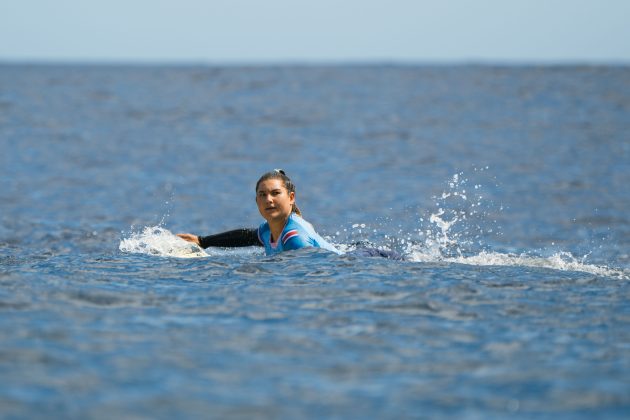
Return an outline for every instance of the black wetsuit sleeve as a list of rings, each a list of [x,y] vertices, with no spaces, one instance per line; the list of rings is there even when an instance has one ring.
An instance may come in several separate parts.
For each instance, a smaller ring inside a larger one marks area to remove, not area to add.
[[[247,229],[243,228],[229,231],[213,235],[205,236],[199,236],[199,241],[202,248],[215,247],[236,247],[259,246],[263,246],[258,237],[258,229]]]

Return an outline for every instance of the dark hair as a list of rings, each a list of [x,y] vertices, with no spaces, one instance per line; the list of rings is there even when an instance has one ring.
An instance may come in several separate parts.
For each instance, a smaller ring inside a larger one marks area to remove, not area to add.
[[[275,170],[266,173],[262,175],[256,184],[256,193],[258,192],[258,188],[260,183],[267,180],[272,179],[278,179],[282,181],[284,186],[290,194],[291,192],[295,193],[295,186],[291,180],[286,174],[284,170],[280,169],[273,169]],[[296,213],[298,216],[302,216],[300,209],[298,207],[295,203],[292,206],[292,212]]]

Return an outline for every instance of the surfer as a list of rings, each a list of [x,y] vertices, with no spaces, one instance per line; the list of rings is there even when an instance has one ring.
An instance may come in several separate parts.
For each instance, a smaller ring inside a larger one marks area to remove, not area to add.
[[[256,185],[256,201],[260,214],[266,221],[257,228],[249,229],[238,229],[207,236],[200,236],[186,233],[176,235],[185,240],[197,244],[203,248],[212,247],[231,247],[264,246],[267,255],[273,255],[284,251],[310,247],[322,248],[340,254],[336,248],[316,233],[312,225],[302,218],[300,210],[296,204],[295,191],[295,186],[283,170],[276,169],[261,176]]]
[[[257,228],[243,228],[207,236],[200,236],[186,233],[176,235],[187,241],[197,244],[203,248],[214,247],[236,247],[259,246],[264,247],[266,255],[273,255],[285,251],[309,247],[322,248],[338,254],[342,253],[317,233],[311,224],[302,218],[301,212],[296,203],[295,185],[282,169],[276,169],[261,176],[256,185],[256,201],[260,214],[266,221]],[[397,260],[405,260],[403,256],[394,251],[380,249],[357,243],[357,247],[351,254],[370,257],[377,256]]]

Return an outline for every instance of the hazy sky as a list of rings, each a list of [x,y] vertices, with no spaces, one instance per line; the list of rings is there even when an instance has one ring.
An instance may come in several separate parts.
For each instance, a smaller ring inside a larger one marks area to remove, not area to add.
[[[630,63],[630,0],[374,0],[168,0],[0,0],[0,60],[109,61],[173,61],[219,63],[242,62],[246,63],[335,61],[488,62],[601,62]]]

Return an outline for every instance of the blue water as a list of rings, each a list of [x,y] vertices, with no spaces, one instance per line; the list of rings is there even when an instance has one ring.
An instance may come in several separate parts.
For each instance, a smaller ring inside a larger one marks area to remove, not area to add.
[[[7,418],[243,418],[628,418],[630,411],[630,67],[354,66],[198,67],[39,65],[1,64],[0,77],[0,417]],[[172,236],[177,232],[208,234],[233,228],[257,226],[261,220],[254,202],[254,184],[263,171],[283,167],[297,184],[297,201],[307,220],[347,254],[339,256],[312,248],[266,258],[258,248],[197,250]],[[404,254],[406,261],[363,257],[352,252],[358,242]]]

